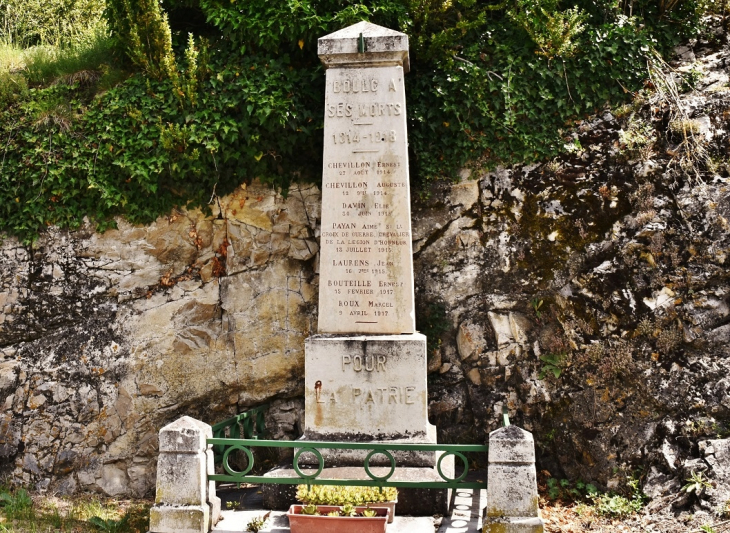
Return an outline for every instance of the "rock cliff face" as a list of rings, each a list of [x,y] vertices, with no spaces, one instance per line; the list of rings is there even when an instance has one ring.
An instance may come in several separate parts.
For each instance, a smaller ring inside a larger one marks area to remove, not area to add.
[[[444,442],[482,442],[506,404],[515,423],[535,433],[540,467],[556,476],[589,480],[614,488],[639,467],[647,492],[681,506],[694,502],[678,499],[678,485],[694,471],[719,481],[695,502],[713,509],[729,498],[726,473],[730,419],[730,184],[728,169],[730,93],[725,65],[727,48],[684,62],[701,74],[697,92],[673,93],[679,75],[654,73],[654,90],[627,107],[575,124],[567,154],[542,165],[518,166],[435,186],[414,201],[414,251],[419,329],[429,337],[430,417]],[[210,217],[196,211],[174,213],[145,228],[119,222],[119,229],[104,233],[47,231],[32,248],[7,238],[0,248],[0,404],[0,462],[13,480],[66,492],[91,489],[114,495],[143,495],[153,488],[158,429],[184,413],[214,423],[249,406],[271,402],[267,423],[275,438],[293,438],[301,432],[304,338],[316,329],[316,310],[319,192],[314,186],[297,186],[286,198],[255,184],[222,199]]]
[[[653,72],[654,89],[638,97],[633,105],[575,124],[569,153],[545,164],[503,169],[451,187],[436,186],[416,214],[415,257],[422,332],[439,338],[433,349],[430,415],[445,440],[475,440],[497,425],[501,405],[507,405],[515,422],[536,434],[540,466],[556,476],[594,481],[613,489],[624,483],[628,474],[639,472],[647,491],[670,498],[677,508],[693,502],[679,496],[679,488],[693,472],[707,472],[716,482],[699,503],[708,509],[721,509],[730,496],[730,480],[706,450],[728,447],[730,431],[730,184],[728,177],[730,98],[726,66],[728,48],[712,52],[698,48],[698,59],[685,47],[678,71]],[[696,91],[680,93],[680,75],[691,69],[699,73]]]
[[[319,191],[313,187],[294,188],[286,200],[268,189],[244,186],[225,199],[209,218],[196,211],[172,214],[148,227],[133,227],[121,221],[118,229],[101,235],[88,231],[69,233],[50,230],[32,247],[22,247],[10,240],[3,242],[0,329],[0,399],[5,407],[0,415],[0,457],[14,480],[69,492],[79,489],[96,489],[110,495],[147,493],[154,485],[158,429],[184,413],[215,423],[240,410],[277,398],[301,397],[303,389],[303,344],[312,327],[316,298],[312,280],[318,246],[314,235],[319,214]],[[295,432],[302,401],[278,400],[273,403],[271,427]]]

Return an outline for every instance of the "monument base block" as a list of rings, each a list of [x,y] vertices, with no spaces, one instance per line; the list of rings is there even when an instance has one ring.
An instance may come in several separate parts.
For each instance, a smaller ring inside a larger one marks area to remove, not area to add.
[[[435,442],[435,429],[428,421],[428,412],[426,336],[417,333],[400,335],[340,336],[316,335],[308,338],[305,343],[305,436],[310,440],[353,442],[374,441]]]
[[[430,424],[426,436],[403,439],[395,439],[384,441],[375,441],[371,438],[355,438],[348,434],[345,438],[341,435],[307,431],[300,440],[304,441],[339,442],[351,442],[381,444],[435,444],[437,440],[436,427]],[[365,459],[371,450],[352,450],[317,448],[323,458],[324,464],[330,467],[351,466],[362,466]],[[426,467],[431,468],[436,465],[437,457],[436,452],[418,451],[399,451],[391,451],[397,465],[413,467]],[[390,466],[390,461],[384,454],[376,453],[369,459],[369,466]],[[314,455],[305,451],[301,455],[299,459],[299,465],[317,465],[318,461]],[[296,453],[300,449],[294,449]]]
[[[499,518],[487,518],[484,520],[483,533],[544,533],[544,524],[541,518],[537,517],[501,517]]]
[[[150,531],[157,533],[207,533],[210,529],[210,509],[208,505],[195,505],[179,506],[163,505],[157,504],[150,509]]]
[[[425,516],[430,516],[434,514],[447,514],[451,497],[451,489],[398,488],[398,501],[396,508],[396,515]],[[290,505],[296,503],[296,485],[280,485],[267,483],[262,485],[264,509],[283,510],[288,509]],[[419,467],[397,467],[389,481],[437,482],[443,480],[435,468]],[[368,479],[362,467],[333,467],[324,469],[318,479],[355,479],[359,480]],[[266,473],[264,477],[298,477],[292,467],[278,467]],[[442,470],[445,476],[453,477],[453,456],[449,456],[442,461]],[[381,476],[390,471],[390,467],[375,467],[370,469],[374,475]],[[314,473],[313,469],[300,468],[304,474]]]

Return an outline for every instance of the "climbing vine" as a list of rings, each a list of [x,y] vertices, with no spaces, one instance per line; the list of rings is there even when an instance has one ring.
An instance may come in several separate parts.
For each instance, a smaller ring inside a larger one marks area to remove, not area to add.
[[[100,230],[113,225],[113,216],[122,215],[134,222],[148,222],[175,206],[206,205],[212,199],[255,177],[284,190],[296,180],[318,181],[321,171],[324,77],[316,52],[316,38],[363,19],[409,33],[411,44],[411,72],[406,78],[411,178],[422,191],[432,179],[453,178],[464,166],[477,170],[550,156],[564,148],[563,131],[571,121],[626,98],[645,80],[646,54],[670,44],[676,35],[693,31],[698,14],[695,2],[681,2],[670,12],[657,12],[649,1],[632,2],[634,12],[627,14],[622,3],[606,0],[598,2],[543,0],[486,1],[464,0],[376,0],[347,4],[336,0],[246,0],[108,0],[106,16],[118,49],[137,72],[107,91],[98,84],[108,65],[35,86],[16,72],[0,74],[0,94],[7,103],[0,112],[0,230],[30,242],[48,224],[77,228],[87,216]]]

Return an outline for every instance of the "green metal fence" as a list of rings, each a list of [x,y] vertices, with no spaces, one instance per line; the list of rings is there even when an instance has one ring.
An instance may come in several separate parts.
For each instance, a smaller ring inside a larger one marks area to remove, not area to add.
[[[257,437],[264,435],[263,412],[266,407],[259,407],[213,426],[214,438],[206,440],[214,448],[217,464],[222,466],[224,474],[209,475],[209,480],[238,483],[295,485],[294,484],[386,487],[442,489],[448,488],[455,489],[461,488],[482,489],[486,487],[486,480],[474,482],[466,481],[470,465],[465,453],[488,453],[488,446],[472,444],[411,444],[379,442],[375,443],[306,441],[286,441],[264,440]],[[435,468],[443,481],[430,481],[424,482],[396,480],[391,479],[396,470],[396,461],[392,452],[435,452],[439,457]],[[331,450],[360,450],[369,452],[363,461],[364,479],[324,479],[319,477],[325,467],[322,449]],[[250,475],[255,463],[253,449],[259,447],[296,449],[291,463],[297,477],[274,477]],[[450,477],[443,471],[443,460],[451,455],[460,460],[462,468],[458,476]],[[374,455],[383,455],[391,465],[384,475],[377,475],[371,470],[370,461]],[[234,470],[228,462],[234,452],[242,452],[246,458],[246,468],[241,471]],[[316,468],[302,469],[299,465],[299,459],[303,453],[312,453],[318,462]],[[509,419],[505,408],[503,412],[503,426],[509,426]]]
[[[265,427],[264,414],[269,405],[263,405],[235,416],[212,426],[213,435],[214,439],[256,440],[266,435]],[[213,448],[216,465],[221,462],[225,449],[225,445],[214,445]]]

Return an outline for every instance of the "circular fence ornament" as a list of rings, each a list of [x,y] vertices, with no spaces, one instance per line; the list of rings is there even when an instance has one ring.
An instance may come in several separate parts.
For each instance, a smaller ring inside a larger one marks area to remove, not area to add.
[[[463,453],[456,451],[445,451],[440,457],[437,463],[437,470],[442,479],[443,479],[447,482],[453,483],[457,483],[461,481],[465,478],[468,473],[469,468],[469,464],[467,459]],[[443,473],[441,467],[443,459],[449,455],[453,455],[461,459],[464,465],[464,469],[461,475],[455,478],[450,478]]]
[[[252,453],[249,448],[239,444],[235,444],[227,448],[223,456],[222,461],[224,469],[229,475],[240,477],[247,475],[252,469],[254,465],[254,458]],[[248,465],[246,469],[242,471],[233,470],[230,466],[228,461],[230,453],[238,450],[243,451],[247,458]]]
[[[293,459],[292,465],[296,473],[302,478],[308,481],[316,478],[322,471],[324,466],[324,462],[323,458],[321,454],[317,449],[309,447],[299,448]],[[303,452],[311,452],[317,458],[318,462],[318,467],[317,471],[313,474],[309,475],[304,474],[300,469],[298,463],[299,458]]]
[[[372,450],[366,457],[364,461],[364,468],[367,474],[372,480],[377,481],[387,481],[393,474],[395,470],[395,460],[393,456],[389,451],[385,450],[377,451],[379,450]],[[369,463],[372,456],[378,454],[383,454],[389,459],[391,468],[389,472],[384,476],[376,476],[370,471],[370,467]]]

